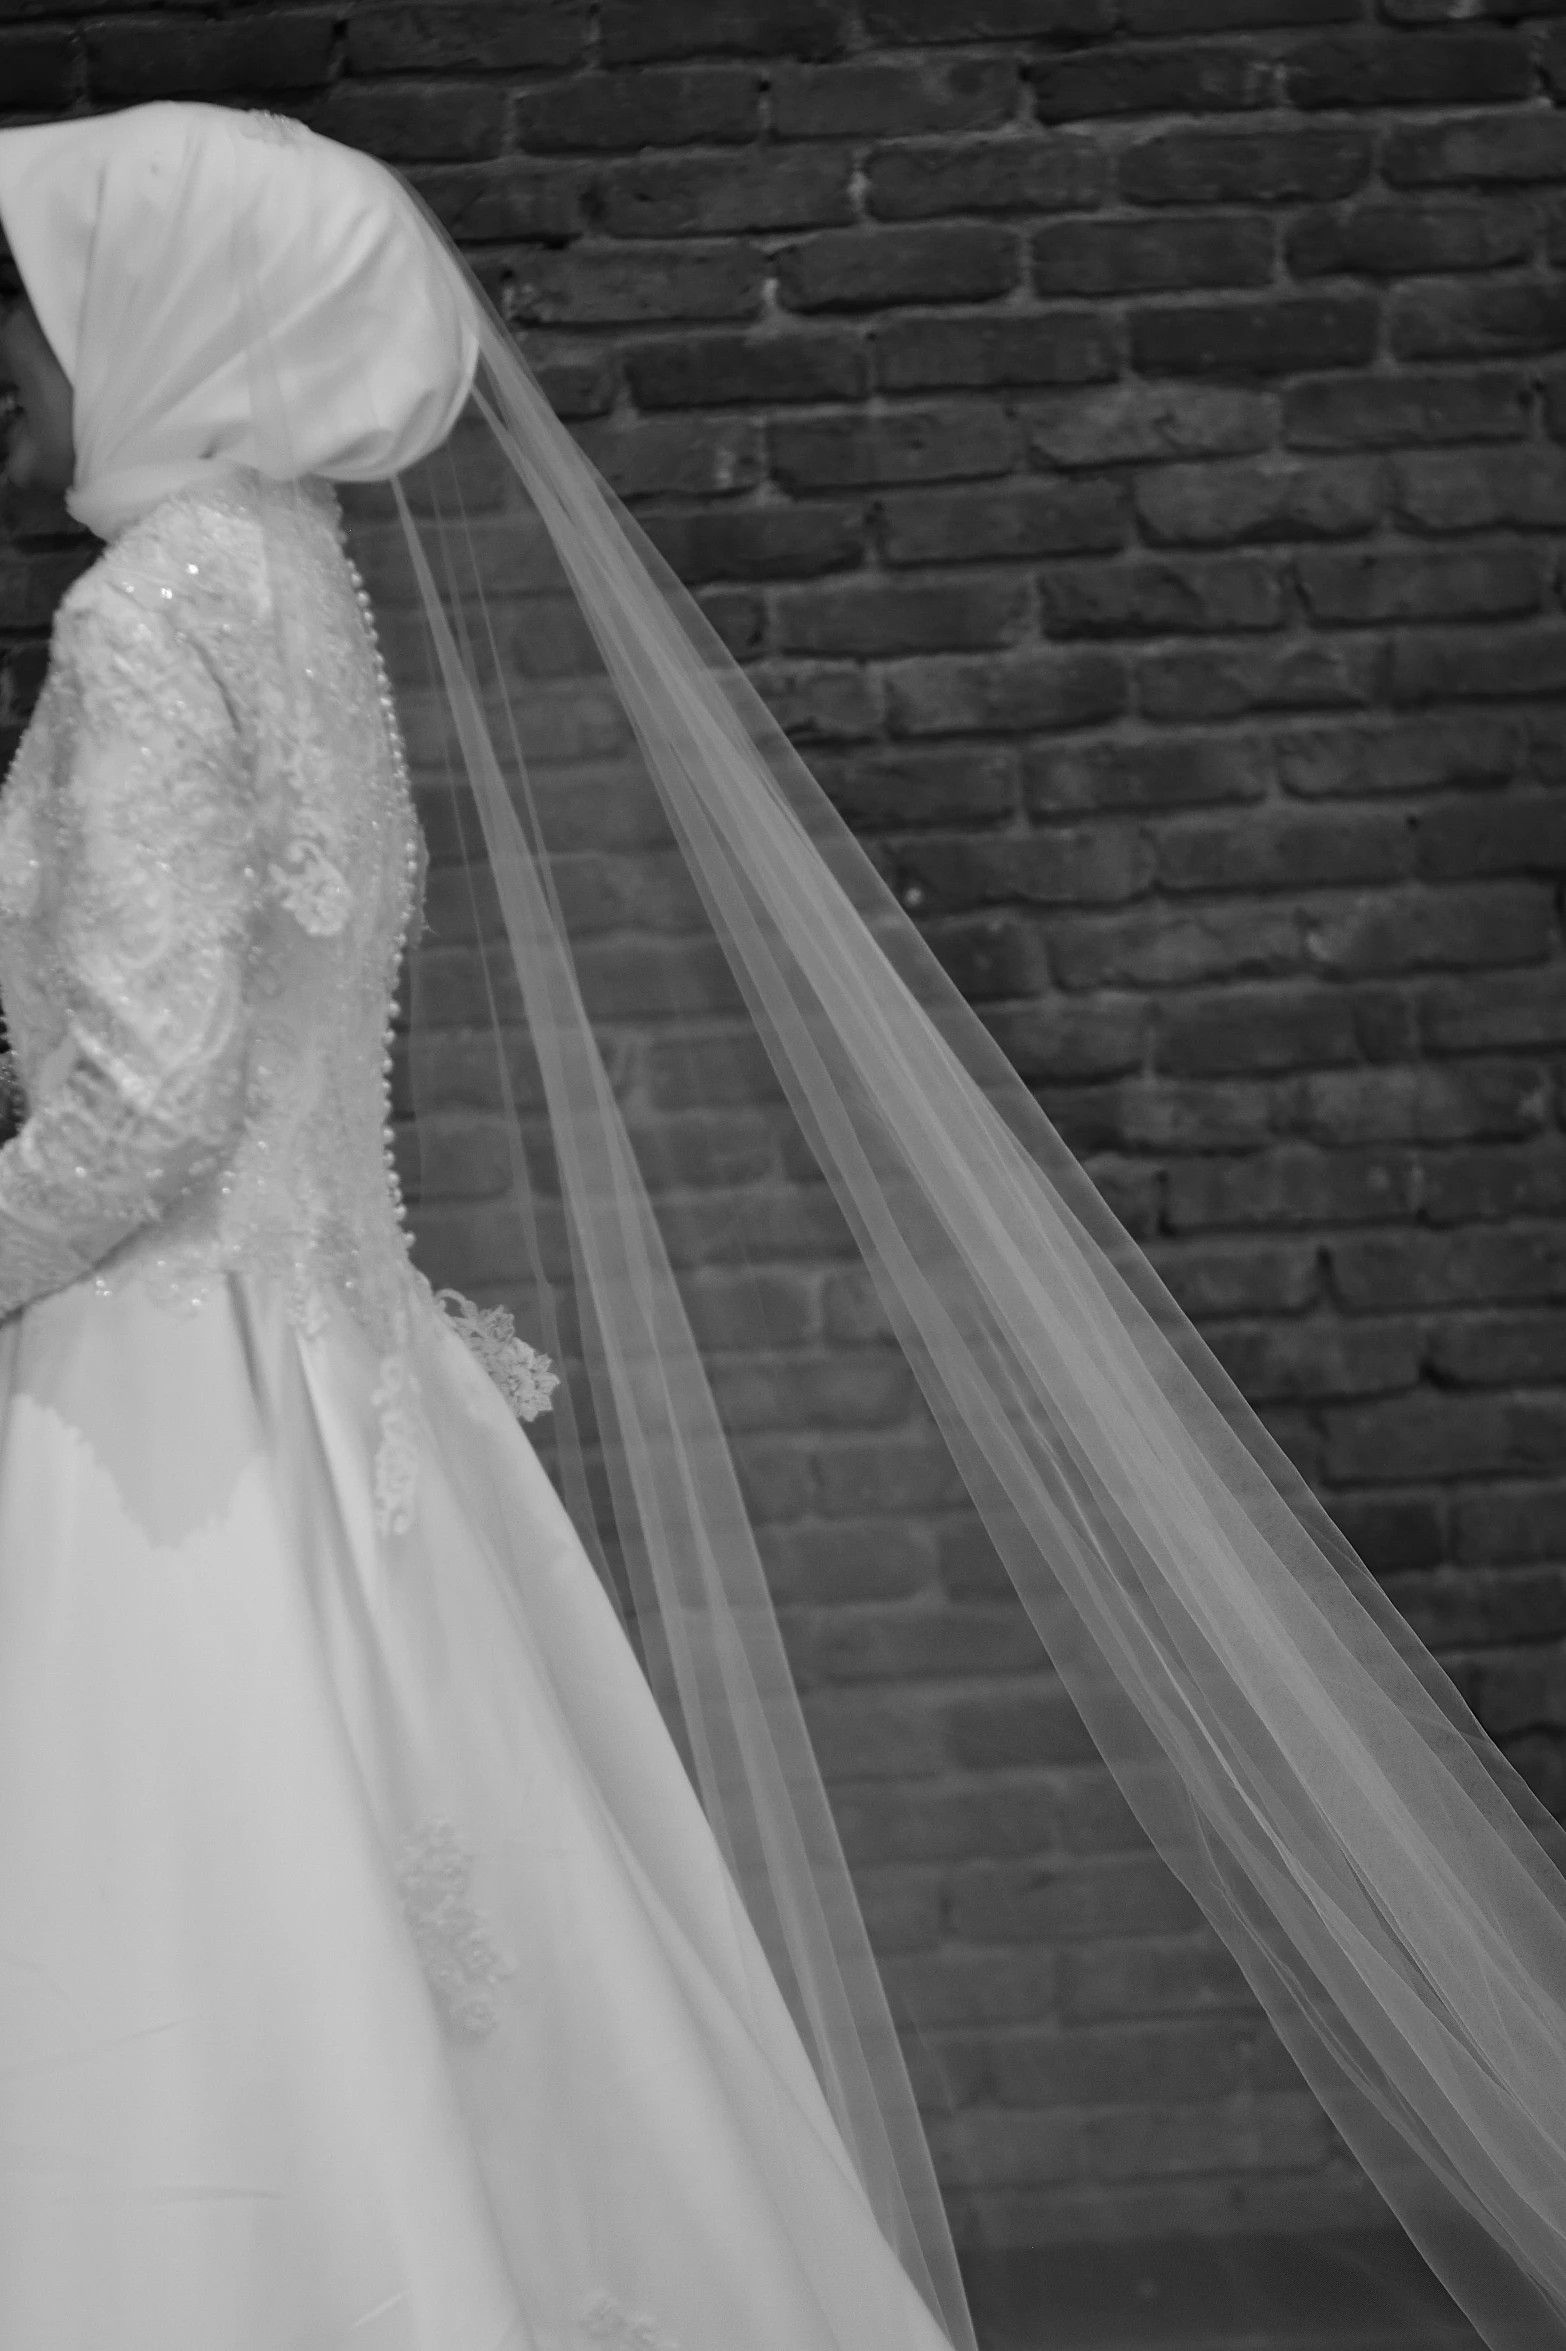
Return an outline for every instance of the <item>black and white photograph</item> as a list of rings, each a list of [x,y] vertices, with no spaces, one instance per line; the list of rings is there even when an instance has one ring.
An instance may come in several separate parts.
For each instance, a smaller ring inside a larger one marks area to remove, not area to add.
[[[1566,2351],[1566,0],[0,0],[0,2351]]]

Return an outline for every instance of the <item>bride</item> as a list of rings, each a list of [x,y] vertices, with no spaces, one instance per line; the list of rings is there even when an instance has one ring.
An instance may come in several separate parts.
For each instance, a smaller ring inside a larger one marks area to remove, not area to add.
[[[718,1422],[570,957],[523,754],[507,769],[504,670],[398,494],[460,798],[482,817],[502,983],[521,988],[575,1273],[571,1350],[594,1370],[585,1405],[509,1328],[413,1270],[389,1144],[393,999],[424,870],[397,713],[331,482],[393,481],[443,447],[472,398],[511,503],[446,543],[526,567],[542,544],[588,622],[618,732],[741,992],[1023,1598],[1144,1820],[1220,1926],[1340,2125],[1496,2345],[1566,2342],[1561,1884],[1513,1785],[1255,1430],[890,916],[759,708],[611,514],[448,247],[381,167],[267,117],[159,106],[0,134],[0,222],[20,279],[0,340],[15,399],[9,479],[60,488],[107,548],[60,604],[45,690],[0,802],[0,981],[26,1113],[0,1174],[0,2351],[931,2351],[972,2338],[904,2074],[811,1764]],[[579,1457],[611,1487],[649,1671],[517,1418],[588,1415]]]

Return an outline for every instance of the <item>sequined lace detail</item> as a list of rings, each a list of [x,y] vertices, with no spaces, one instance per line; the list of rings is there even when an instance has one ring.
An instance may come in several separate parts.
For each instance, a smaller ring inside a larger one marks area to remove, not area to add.
[[[466,2037],[481,2038],[492,2032],[499,2020],[491,1989],[515,1973],[515,1963],[498,1948],[482,1916],[466,1898],[474,1864],[471,1850],[449,1821],[434,1819],[413,1832],[399,1857],[397,1880],[400,1896],[427,1978],[450,2025]]]
[[[607,2293],[597,2294],[582,2315],[581,2324],[587,2336],[615,2347],[613,2351],[679,2351],[679,2347],[650,2316],[631,2312]]]
[[[379,1421],[379,1440],[373,1468],[374,1509],[377,1527],[382,1534],[405,1535],[412,1525],[418,1490],[418,1393],[407,1356],[393,1353],[382,1359],[379,1380],[372,1399]]]
[[[296,145],[301,143],[305,134],[302,125],[292,118],[264,110],[235,110],[235,125],[246,136],[275,145]]]
[[[89,1273],[105,1291],[136,1280],[172,1307],[195,1308],[231,1269],[276,1279],[301,1330],[320,1330],[335,1301],[359,1320],[382,1362],[378,1514],[392,1532],[411,1517],[417,1395],[407,1363],[411,1318],[434,1310],[412,1271],[389,1133],[393,992],[423,857],[392,700],[364,588],[345,556],[335,498],[323,484],[275,484],[242,472],[170,497],[125,532],[61,600],[45,689],[0,801],[0,989],[31,1116],[0,1154],[0,1315]]]
[[[293,837],[280,860],[272,863],[268,876],[282,903],[304,930],[316,937],[332,937],[344,927],[351,908],[351,890],[339,866],[328,852],[335,845],[330,825],[323,812],[305,806],[296,819]]]
[[[446,1288],[433,1294],[442,1314],[493,1381],[517,1419],[525,1423],[552,1409],[552,1396],[559,1383],[548,1358],[517,1337],[511,1313],[503,1307],[481,1308],[457,1290]]]

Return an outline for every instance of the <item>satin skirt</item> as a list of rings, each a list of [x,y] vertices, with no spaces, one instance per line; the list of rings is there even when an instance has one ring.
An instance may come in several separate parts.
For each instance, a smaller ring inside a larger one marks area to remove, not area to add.
[[[373,1525],[376,1361],[346,1316],[306,1336],[265,1281],[231,1276],[192,1314],[78,1284],[0,1329],[0,2351],[737,2351],[937,2351],[945,2340],[881,2236],[630,1644],[526,1436],[454,1331],[430,1328],[420,1369],[427,1418],[412,1531],[388,1541]]]

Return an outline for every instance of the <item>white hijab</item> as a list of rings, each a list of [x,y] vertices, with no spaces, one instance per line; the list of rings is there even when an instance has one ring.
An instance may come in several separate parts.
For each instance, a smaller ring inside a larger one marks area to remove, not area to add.
[[[0,133],[0,222],[43,330],[73,388],[77,473],[67,504],[99,536],[111,538],[161,498],[215,472],[251,466],[275,478],[383,479],[403,470],[446,438],[468,394],[478,349],[468,289],[403,185],[376,161],[277,118],[194,104],[162,104]]]

